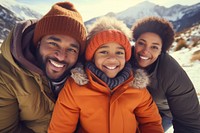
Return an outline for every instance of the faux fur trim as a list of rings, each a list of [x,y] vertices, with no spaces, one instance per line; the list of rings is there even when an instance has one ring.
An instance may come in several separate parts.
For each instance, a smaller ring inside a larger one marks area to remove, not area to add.
[[[86,73],[85,73],[83,65],[81,63],[77,63],[76,67],[72,69],[71,70],[71,76],[78,85],[83,85],[87,84],[89,80],[88,79]]]
[[[137,69],[134,73],[134,80],[132,82],[132,86],[136,88],[143,88],[147,87],[147,86],[150,82],[149,78],[147,74],[144,70],[140,69]]]
[[[130,87],[131,86],[135,88],[145,88],[149,83],[149,79],[147,74],[144,70],[140,69],[137,69],[134,73],[134,80],[130,83]],[[89,81],[83,67],[84,66],[80,64],[79,63],[76,67],[71,70],[71,76],[78,85],[84,85],[88,83]]]

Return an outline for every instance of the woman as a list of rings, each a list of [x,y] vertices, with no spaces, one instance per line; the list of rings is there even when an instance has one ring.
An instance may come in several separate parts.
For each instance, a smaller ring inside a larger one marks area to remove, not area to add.
[[[147,17],[135,23],[132,28],[133,32],[133,37],[135,41],[135,46],[132,47],[132,53],[131,62],[134,69],[139,68],[143,68],[148,72],[150,79],[150,83],[147,87],[158,107],[162,118],[163,125],[165,132],[173,123],[174,133],[200,133],[200,108],[198,100],[195,89],[191,81],[185,72],[182,68],[167,52],[174,40],[174,32],[172,27],[170,23],[166,20],[162,18],[154,17]]]

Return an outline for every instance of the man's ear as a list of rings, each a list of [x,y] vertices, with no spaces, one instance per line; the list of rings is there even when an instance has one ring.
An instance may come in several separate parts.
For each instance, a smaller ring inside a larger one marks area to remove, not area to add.
[[[40,47],[41,41],[38,41],[37,48],[39,48]]]

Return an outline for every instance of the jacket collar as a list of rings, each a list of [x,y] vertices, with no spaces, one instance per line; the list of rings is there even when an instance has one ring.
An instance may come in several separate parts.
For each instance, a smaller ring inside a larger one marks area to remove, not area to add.
[[[2,54],[6,59],[6,60],[10,62],[13,66],[22,71],[24,71],[27,69],[30,71],[41,74],[43,74],[42,70],[34,64],[35,60],[35,58],[31,51],[30,50],[30,46],[34,44],[32,44],[32,40],[34,29],[34,27],[37,21],[35,20],[27,20],[29,21],[24,21],[20,22],[17,24],[9,35],[7,39],[3,42],[2,47]]]
[[[71,76],[78,85],[85,85],[90,81],[92,80],[90,79],[92,76],[93,74],[94,78],[95,76],[92,72],[87,69],[86,68],[87,74],[86,73],[82,64],[78,63],[80,64],[77,64],[75,68],[71,70]],[[130,80],[129,86],[131,86],[135,88],[145,88],[149,83],[149,79],[146,72],[145,71],[141,69],[138,69],[133,72],[134,76],[134,79],[132,75],[131,77],[133,78],[131,82]],[[97,79],[99,78],[97,77],[95,78]],[[89,77],[87,76],[90,75]],[[103,81],[102,84],[104,83]]]

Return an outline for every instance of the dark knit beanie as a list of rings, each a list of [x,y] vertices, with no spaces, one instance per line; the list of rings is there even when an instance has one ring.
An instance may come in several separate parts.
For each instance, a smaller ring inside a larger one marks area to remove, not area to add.
[[[131,55],[131,45],[126,35],[120,31],[119,30],[111,29],[109,30],[102,31],[94,35],[90,40],[87,46],[85,56],[87,61],[91,61],[96,50],[102,45],[107,44],[105,43],[115,42],[119,44],[123,47],[124,47],[126,55],[125,56],[127,62],[130,59]]]
[[[166,52],[170,47],[172,44],[174,40],[174,35],[175,35],[172,24],[167,20],[165,19],[164,18],[151,16],[152,17],[149,17],[143,18],[134,23],[133,28],[132,26],[133,35],[133,39],[136,41],[140,36],[142,34],[146,32],[151,32],[156,34],[159,35],[162,40],[162,52]]]
[[[73,4],[69,2],[60,2],[55,4],[54,4],[51,9],[45,16],[40,19],[36,25],[34,33],[33,41],[35,46],[36,46],[42,37],[46,35],[56,34],[67,35],[74,38],[75,39],[80,43],[80,53],[84,53],[83,52],[85,49],[86,33],[86,29],[84,25],[84,23],[80,14],[75,8]]]

